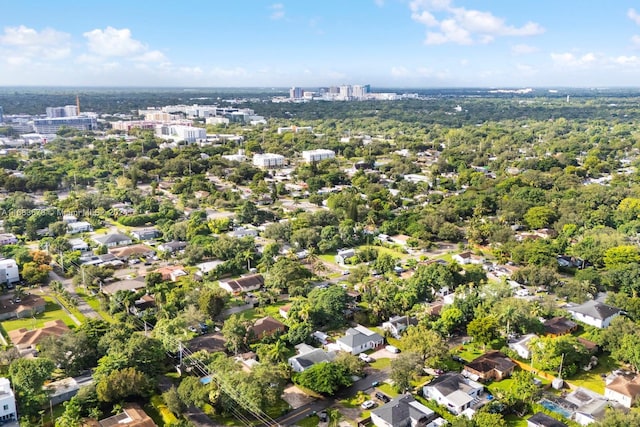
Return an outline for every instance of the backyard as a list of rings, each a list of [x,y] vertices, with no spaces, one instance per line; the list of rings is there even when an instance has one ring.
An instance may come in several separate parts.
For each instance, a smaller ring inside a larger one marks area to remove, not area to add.
[[[71,328],[77,327],[75,324],[67,314],[59,305],[54,302],[52,298],[48,296],[43,296],[46,303],[44,312],[28,318],[8,320],[1,323],[5,331],[10,331],[23,328],[30,329],[34,329],[43,327],[45,323],[56,320],[62,320],[65,324]]]

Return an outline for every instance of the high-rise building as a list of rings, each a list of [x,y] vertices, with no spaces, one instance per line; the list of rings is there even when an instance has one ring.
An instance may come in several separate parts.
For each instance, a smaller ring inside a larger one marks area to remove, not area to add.
[[[348,100],[351,98],[352,94],[352,87],[349,85],[343,85],[339,87],[339,97],[344,100]]]
[[[0,124],[4,123],[3,116],[3,109],[1,105],[0,107]]]
[[[60,117],[41,119],[33,119],[33,125],[36,132],[42,134],[52,134],[57,132],[63,126],[79,130],[88,131],[95,130],[98,128],[97,123],[97,119],[94,117],[79,117]]]
[[[78,116],[78,111],[76,105],[69,105],[62,107],[46,107],[46,113],[48,118],[72,117]]]
[[[300,99],[303,97],[303,93],[304,93],[303,89],[299,87],[292,87],[289,92],[290,96],[290,99]]]
[[[365,97],[366,95],[370,93],[370,85],[354,85],[352,88],[352,96],[357,99],[361,99]]]

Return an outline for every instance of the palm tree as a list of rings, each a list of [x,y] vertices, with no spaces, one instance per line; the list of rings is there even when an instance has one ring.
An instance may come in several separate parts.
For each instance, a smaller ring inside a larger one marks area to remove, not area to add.
[[[282,362],[286,362],[286,357],[288,350],[283,340],[279,339],[276,342],[270,345],[267,353],[267,357],[273,361]]]
[[[255,257],[255,253],[249,249],[246,249],[242,254],[242,256],[243,260],[247,262],[247,270],[250,271],[251,269],[251,260],[252,262],[254,255]]]

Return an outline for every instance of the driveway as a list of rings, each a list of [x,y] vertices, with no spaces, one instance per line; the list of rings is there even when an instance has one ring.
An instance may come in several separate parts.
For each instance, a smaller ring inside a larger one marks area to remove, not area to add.
[[[377,360],[378,359],[386,358],[390,359],[394,359],[398,357],[399,353],[392,353],[387,350],[383,348],[369,355],[372,357]]]

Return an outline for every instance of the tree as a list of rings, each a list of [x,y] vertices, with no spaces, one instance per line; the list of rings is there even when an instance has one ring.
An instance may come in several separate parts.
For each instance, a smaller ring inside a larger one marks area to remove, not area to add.
[[[146,375],[134,368],[125,368],[120,370],[115,370],[108,375],[99,380],[96,386],[97,395],[99,400],[105,402],[117,402],[123,399],[134,397],[143,397],[148,395],[151,390],[151,385]]]
[[[167,407],[173,414],[177,415],[181,414],[184,406],[177,391],[176,387],[173,384],[167,391],[162,394],[163,400]]]
[[[608,269],[628,264],[637,263],[640,261],[640,253],[637,247],[632,245],[619,245],[621,246],[612,247],[606,250],[603,258],[605,265]]]
[[[58,417],[55,421],[55,427],[79,427],[82,425],[81,420],[82,405],[77,396],[73,396],[69,401],[62,403],[65,409],[62,415]]]
[[[246,323],[242,318],[242,317],[235,314],[226,319],[222,328],[222,334],[226,340],[226,347],[235,354],[237,354],[246,347],[248,329]]]
[[[208,288],[202,289],[198,298],[198,306],[201,312],[208,317],[213,319],[221,313],[226,303],[227,295],[225,291],[218,287],[214,288]]]
[[[635,426],[640,425],[640,413],[632,411],[627,413],[614,409],[610,409],[605,413],[605,418],[590,425],[593,427],[624,427]]]
[[[48,358],[52,361],[69,376],[77,376],[84,370],[96,365],[97,359],[97,354],[95,346],[91,346],[89,339],[85,333],[79,331],[66,333],[60,337],[50,336],[46,337],[39,345],[40,349],[40,356]]]
[[[524,218],[525,221],[531,229],[538,229],[547,227],[553,223],[557,219],[557,215],[556,211],[546,206],[536,206],[532,207],[525,213]]]
[[[439,333],[429,328],[422,324],[409,326],[406,330],[401,340],[404,350],[407,352],[415,353],[420,355],[425,365],[431,367],[438,367],[442,364],[443,360],[447,353],[448,349],[446,343]]]
[[[574,374],[577,370],[588,362],[590,358],[590,354],[583,344],[578,341],[576,337],[568,335],[557,337],[543,337],[531,339],[530,346],[532,350],[532,360],[534,360],[535,368],[539,368],[550,371],[557,371],[562,363],[563,369],[562,376],[566,377]]]
[[[180,400],[184,406],[201,406],[208,401],[208,390],[206,385],[202,384],[197,377],[188,376],[181,381],[176,391]]]
[[[330,286],[326,288],[314,288],[308,295],[308,302],[310,309],[310,318],[316,327],[325,327],[333,329],[342,325],[345,321],[344,312],[347,306],[348,297],[345,289],[339,286]]]
[[[22,272],[22,278],[31,286],[44,284],[47,282],[51,268],[50,266],[45,264],[39,265],[34,262],[28,262],[23,265]]]
[[[507,427],[507,423],[503,418],[502,414],[496,413],[492,413],[484,411],[479,411],[473,416],[473,420],[475,424],[475,427]]]
[[[288,291],[291,296],[306,295],[306,279],[311,278],[311,272],[307,269],[298,261],[285,257],[281,257],[272,265],[265,277],[265,287],[278,289],[284,292]]]
[[[391,362],[391,372],[390,376],[394,383],[394,387],[400,392],[405,392],[411,388],[411,383],[422,371],[424,365],[421,355],[417,353],[408,352],[404,352]]]
[[[477,342],[482,343],[483,349],[488,344],[499,337],[499,326],[497,318],[492,315],[481,317],[476,318],[469,323],[467,327],[467,333]]]
[[[315,364],[308,369],[298,374],[294,375],[293,379],[297,384],[323,394],[332,395],[338,390],[343,387],[347,387],[352,384],[352,380],[349,374],[343,366],[330,362],[328,363],[321,363]]]
[[[362,376],[364,371],[365,363],[358,357],[349,353],[340,351],[333,362],[344,367],[349,374],[349,375]]]
[[[37,413],[46,401],[46,394],[43,390],[44,383],[51,375],[55,368],[54,364],[51,360],[44,358],[36,358],[34,359],[19,359],[12,362],[9,368],[9,373],[16,395],[19,408],[21,414],[33,416]]]

